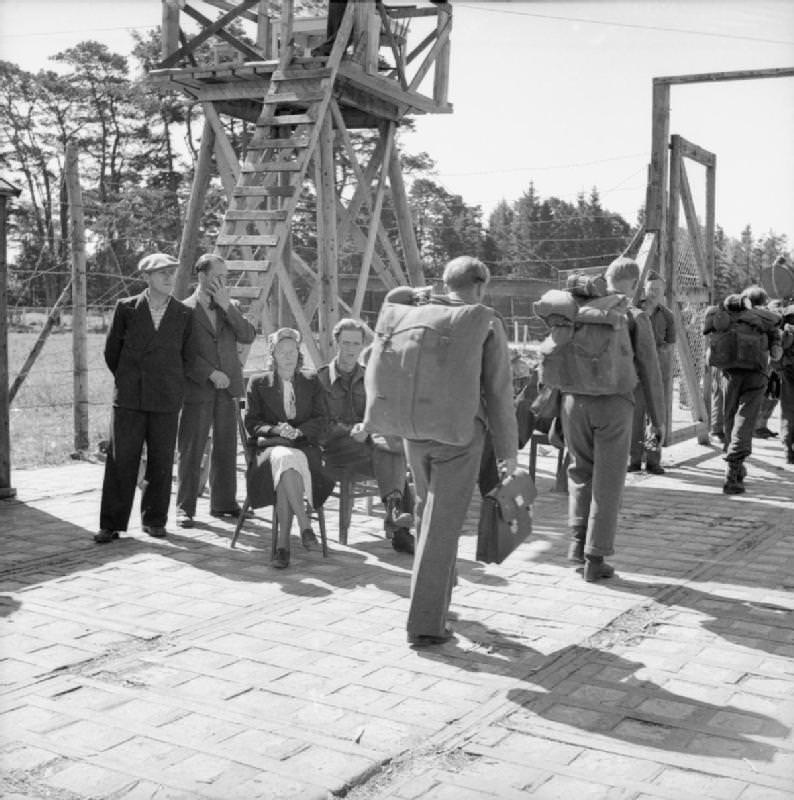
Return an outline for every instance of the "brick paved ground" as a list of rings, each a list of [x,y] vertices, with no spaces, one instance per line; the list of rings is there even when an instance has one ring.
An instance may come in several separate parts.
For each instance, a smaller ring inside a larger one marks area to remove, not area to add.
[[[202,527],[155,541],[134,530],[105,548],[93,545],[101,467],[87,464],[13,473],[19,499],[0,503],[2,648],[0,663],[0,789],[6,798],[223,798],[320,798],[347,792],[349,798],[554,798],[776,800],[793,797],[794,775],[794,472],[783,467],[779,444],[758,441],[743,499],[721,495],[719,452],[690,443],[668,450],[665,461],[676,465],[664,476],[631,475],[626,492],[614,581],[587,585],[565,560],[565,498],[550,492],[552,456],[541,458],[534,538],[500,567],[485,567],[473,561],[475,505],[462,542],[459,581],[453,604],[457,641],[419,652],[405,645],[409,560],[382,540],[381,517],[355,513],[349,548],[335,544],[335,511],[330,507],[331,557],[293,552],[293,566],[282,574],[266,566],[268,544],[262,519],[247,524],[237,550],[230,550],[231,525],[207,517],[206,499],[199,502]]]

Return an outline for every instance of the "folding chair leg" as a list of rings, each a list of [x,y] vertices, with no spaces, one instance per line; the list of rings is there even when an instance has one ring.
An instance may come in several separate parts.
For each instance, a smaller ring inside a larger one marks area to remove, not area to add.
[[[328,557],[327,537],[324,510],[321,505],[317,512],[318,520],[320,531],[322,550],[322,554],[324,558]]]
[[[273,508],[273,513],[271,529],[271,561],[275,558],[277,546],[279,525],[278,522],[278,517],[275,506]]]
[[[231,541],[230,547],[234,548],[243,524],[246,518],[247,513],[250,508],[250,502],[247,496],[243,505],[241,514],[238,518],[232,540]]]
[[[348,531],[352,516],[353,499],[351,482],[343,479],[340,483],[339,510],[339,542],[343,545],[347,545],[348,539]]]

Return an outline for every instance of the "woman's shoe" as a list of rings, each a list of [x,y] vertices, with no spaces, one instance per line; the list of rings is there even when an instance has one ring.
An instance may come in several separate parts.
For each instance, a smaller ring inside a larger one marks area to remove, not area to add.
[[[303,547],[307,550],[312,550],[318,543],[317,537],[311,527],[301,530],[301,540]]]
[[[277,548],[275,554],[275,555],[271,561],[271,567],[278,569],[284,569],[289,566],[290,558],[290,553],[288,548]]]

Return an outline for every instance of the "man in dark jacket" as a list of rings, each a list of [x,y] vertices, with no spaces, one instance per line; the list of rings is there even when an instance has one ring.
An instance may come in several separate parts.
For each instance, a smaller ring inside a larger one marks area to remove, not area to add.
[[[221,257],[205,253],[195,264],[198,285],[194,293],[183,302],[193,311],[193,327],[191,357],[186,369],[185,398],[179,425],[178,440],[179,460],[178,464],[177,523],[182,528],[193,528],[202,458],[211,428],[213,436],[210,466],[210,515],[217,517],[238,517],[241,511],[236,499],[236,471],[238,399],[245,391],[238,345],[252,344],[256,334],[254,326],[243,317],[236,302],[230,299],[226,286],[227,266]]]
[[[318,378],[325,391],[328,425],[322,440],[326,471],[338,480],[344,471],[375,478],[386,510],[384,525],[386,536],[391,537],[393,549],[410,554],[414,553],[414,539],[409,530],[414,518],[408,510],[409,498],[405,497],[407,465],[402,441],[399,437],[368,434],[363,428],[366,397],[364,386],[364,367],[358,362],[367,337],[366,327],[358,320],[347,318],[339,321],[333,331],[337,352],[333,360],[318,371]]]
[[[100,515],[100,530],[94,537],[95,542],[102,544],[118,539],[119,531],[126,531],[132,506],[143,445],[146,444],[147,461],[141,509],[143,531],[153,537],[164,538],[170,498],[173,463],[179,411],[182,404],[185,377],[184,369],[191,332],[192,312],[171,295],[177,260],[165,254],[156,253],[142,259],[137,266],[149,286],[139,295],[118,301],[105,345],[105,360],[115,379],[110,441],[105,466]]]

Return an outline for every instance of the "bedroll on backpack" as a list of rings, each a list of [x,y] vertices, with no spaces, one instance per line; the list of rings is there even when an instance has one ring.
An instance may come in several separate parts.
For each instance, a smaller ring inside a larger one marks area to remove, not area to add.
[[[611,295],[601,298],[595,298],[580,306],[572,324],[552,324],[551,332],[540,348],[541,357],[540,382],[567,392],[591,395],[621,394],[633,391],[638,379],[634,363],[634,353],[629,333],[627,314],[628,302],[623,295]]]
[[[453,445],[467,444],[474,437],[474,424],[481,398],[480,380],[483,346],[494,317],[493,311],[482,305],[449,305],[431,302],[423,305],[406,305],[386,301],[381,309],[365,372],[366,407],[364,421],[366,430],[418,440],[430,440]]]

